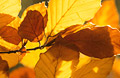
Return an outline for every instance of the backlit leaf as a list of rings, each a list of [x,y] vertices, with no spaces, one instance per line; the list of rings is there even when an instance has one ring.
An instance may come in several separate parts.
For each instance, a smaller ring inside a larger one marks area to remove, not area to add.
[[[21,37],[27,39],[31,41],[35,41],[36,42],[41,40],[43,36],[44,26],[44,19],[40,12],[36,11],[30,11],[32,10],[28,11],[28,12],[25,18],[22,22],[19,28],[18,27],[18,32]]]
[[[77,48],[74,44],[69,43],[69,41],[65,41],[62,39],[57,39],[56,44],[54,45],[45,53],[40,54],[40,58],[35,68],[36,76],[36,78],[106,78],[110,71],[112,67],[114,59],[114,57],[107,58],[101,59],[89,57],[80,53]]]
[[[25,66],[32,68],[34,68],[37,63],[38,62],[40,53],[43,53],[47,50],[45,48],[41,50],[40,49],[36,50],[29,51],[29,53],[26,53],[26,54],[20,62],[21,63]],[[34,48],[39,46],[39,43],[37,42],[30,42],[28,41],[26,45],[26,49]],[[33,59],[30,59],[31,58]]]
[[[120,46],[119,48],[120,42],[120,33],[117,29],[113,29],[110,27],[107,26],[103,27],[94,27],[90,29],[88,28],[81,30],[75,33],[69,35],[64,38],[71,43],[75,44],[78,48],[79,47],[80,52],[81,52],[86,55],[93,57],[101,58],[110,57],[114,55],[119,54],[120,50]]]
[[[0,28],[8,24],[15,19],[15,18],[7,14],[1,14],[0,12]]]
[[[102,2],[102,6],[96,14],[94,18],[91,20],[94,24],[102,26],[109,25],[110,25],[115,28],[119,28],[119,15],[115,4],[115,0],[105,0]]]
[[[7,25],[8,26],[10,26],[18,30],[18,28],[20,25],[20,20],[22,20],[18,17],[16,17],[15,20],[14,20]]]
[[[107,78],[107,77],[111,70],[113,65],[114,59],[114,57],[107,58],[101,59],[93,58],[89,58],[90,59],[89,63],[87,59],[86,61],[87,58],[85,57],[82,58],[84,59],[80,59],[80,63],[81,61],[88,62],[82,66],[80,65],[82,64],[77,64],[79,65],[75,68],[77,68],[72,74],[71,78]]]
[[[13,20],[14,20],[14,17],[18,17],[17,16],[21,8],[21,0],[1,0],[0,3],[0,27],[1,27],[8,24],[9,23]]]
[[[7,41],[14,44],[18,45],[20,43],[21,39],[22,38],[18,35],[17,31],[18,30],[14,28],[9,26],[5,26],[0,29],[0,34],[1,38],[2,38]]]
[[[36,76],[36,78],[69,78],[71,75],[73,69],[75,69],[75,67],[79,60],[78,61],[79,53],[74,46],[75,45],[68,45],[70,44],[65,45],[65,42],[61,42],[59,43],[58,41],[58,44],[54,45],[45,53],[40,54],[40,58],[35,68]]]
[[[100,8],[100,4],[101,0],[50,0],[48,8],[48,25],[47,23],[46,33],[48,33],[54,35],[68,27],[72,25],[81,24],[82,24],[86,21],[91,19],[98,10]]]

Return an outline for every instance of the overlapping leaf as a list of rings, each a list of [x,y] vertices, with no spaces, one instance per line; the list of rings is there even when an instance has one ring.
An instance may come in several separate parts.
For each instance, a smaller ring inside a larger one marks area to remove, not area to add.
[[[42,4],[36,4],[31,6],[26,9],[22,16],[22,20],[23,20],[18,30],[20,30],[18,32],[21,37],[27,39],[31,41],[35,41],[36,42],[42,40],[43,36],[44,32],[43,34],[47,21],[47,17],[46,6],[45,8],[44,3],[40,3]],[[24,17],[24,21],[23,19]]]
[[[46,53],[40,54],[40,58],[35,68],[36,76],[36,78],[69,78],[71,74],[73,69],[75,69],[75,67],[77,64],[79,60],[78,59],[79,55],[79,51],[78,53],[75,46],[74,48],[74,45],[69,45],[69,42],[66,46],[65,44],[64,46],[65,42],[62,42],[58,43],[59,44],[53,46],[49,49],[48,50]]]
[[[82,67],[78,65],[76,68],[77,68],[72,74],[71,78],[107,78],[107,77],[111,70],[113,65],[114,59],[114,57],[110,57],[110,58],[99,59],[95,58],[91,58],[91,60],[86,64],[82,66]],[[84,60],[86,59],[85,57]],[[82,61],[81,59],[80,61]]]
[[[0,31],[0,36],[5,40],[11,43],[18,45],[20,43],[21,39],[21,38],[18,34],[16,29],[12,27],[8,26],[5,26],[1,28]]]
[[[12,21],[13,19],[14,21],[15,16],[16,18],[21,8],[21,0],[1,0],[0,3],[0,27],[2,27],[6,25]]]
[[[48,8],[48,23],[46,29],[46,33],[54,35],[68,27],[72,25],[81,24],[82,24],[86,21],[91,19],[100,7],[100,4],[101,0],[50,0]]]
[[[93,57],[101,58],[110,57],[114,55],[119,54],[120,48],[119,49],[120,43],[120,33],[117,29],[113,29],[110,27],[106,26],[104,27],[94,27],[90,29],[88,28],[84,29],[72,34],[66,36],[65,39],[70,42],[74,44],[79,47],[80,52],[82,52],[82,53],[87,55]]]
[[[62,39],[58,39],[58,42],[49,49],[48,50],[46,53],[40,54],[40,58],[35,68],[36,76],[36,78],[87,78],[91,77],[96,78],[106,78],[110,71],[111,70],[114,59],[114,57],[101,59],[92,58],[87,56],[79,56],[79,54],[81,55],[78,50],[76,46],[75,45],[68,42],[69,41],[65,41]]]
[[[18,30],[19,35],[23,38],[27,39],[31,41],[40,41],[41,40],[43,36],[44,24],[44,19],[42,15],[41,16],[40,12],[36,11],[28,11],[28,12],[24,20],[21,24]]]
[[[106,25],[110,25],[115,28],[119,28],[119,15],[115,4],[115,0],[105,0],[102,2],[102,6],[96,14],[95,17],[90,21],[97,25],[104,26]]]

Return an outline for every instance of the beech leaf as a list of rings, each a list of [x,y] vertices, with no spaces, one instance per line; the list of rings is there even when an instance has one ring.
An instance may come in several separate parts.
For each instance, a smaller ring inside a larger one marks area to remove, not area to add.
[[[67,37],[63,38],[71,43],[75,44],[79,49],[79,51],[86,55],[93,57],[100,58],[110,57],[112,56],[120,53],[120,47],[119,49],[120,41],[120,32],[116,29],[111,28],[111,27],[106,26],[104,27],[94,27],[90,29],[88,28],[84,29],[72,34],[65,36]]]
[[[0,36],[5,40],[16,45],[18,45],[20,43],[21,39],[22,38],[18,35],[17,31],[18,30],[14,28],[9,26],[5,26],[1,28],[0,31]]]
[[[88,58],[85,57],[82,58],[84,59],[80,59],[80,63],[81,61],[88,62],[82,66],[81,65],[82,63],[77,65],[76,69],[72,74],[71,78],[107,78],[107,77],[111,71],[114,61],[114,59],[115,57],[106,58],[102,59],[94,58],[89,58],[90,59],[89,63],[86,59]]]
[[[75,45],[68,42],[63,39],[58,38],[56,41],[55,46],[54,44],[51,48],[50,47],[46,53],[44,53],[40,54],[40,58],[35,68],[36,76],[36,78],[90,78],[88,77],[93,78],[106,78],[110,71],[112,67],[114,59],[114,57],[107,58],[101,59],[89,57],[84,55],[84,56],[80,53]]]
[[[27,39],[31,41],[35,41],[36,42],[41,40],[43,36],[44,26],[44,19],[40,12],[36,11],[37,10],[31,11],[32,10],[28,11],[28,12],[25,18],[22,22],[19,28],[18,27],[18,32],[21,37]]]
[[[116,7],[115,0],[105,0],[102,2],[102,6],[95,15],[95,17],[90,21],[97,25],[102,26],[110,25],[110,26],[115,28],[119,28],[119,15]]]
[[[71,45],[67,44],[69,45],[65,45],[64,46],[65,42],[59,42],[61,43],[56,43],[58,44],[54,45],[49,49],[48,49],[46,53],[44,53],[40,54],[40,58],[35,68],[36,76],[36,78],[69,78],[71,75],[72,71],[75,67],[77,64],[79,60],[78,61],[79,53],[74,46],[75,45]]]
[[[0,27],[2,27],[6,25],[12,21],[13,19],[14,21],[15,16],[16,18],[18,14],[21,9],[21,0],[1,0],[0,3]]]
[[[50,0],[48,8],[48,23],[46,29],[46,34],[47,32],[49,36],[50,33],[50,35],[54,35],[68,27],[72,25],[80,24],[84,24],[85,21],[89,20],[94,17],[95,13],[97,12],[100,7],[101,0]]]

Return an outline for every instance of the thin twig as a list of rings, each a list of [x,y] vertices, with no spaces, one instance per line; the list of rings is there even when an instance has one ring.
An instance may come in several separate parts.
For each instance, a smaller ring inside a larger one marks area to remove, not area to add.
[[[27,49],[24,51],[22,51],[22,50],[26,44],[25,42],[19,50],[15,50],[6,52],[0,52],[0,54],[4,54],[9,53],[7,54],[20,52],[22,53],[26,53],[28,51],[40,49],[43,49],[44,47],[48,47],[52,45],[54,45],[52,44],[56,41],[55,40],[54,38],[53,40],[49,42],[45,45],[33,48],[29,49]]]

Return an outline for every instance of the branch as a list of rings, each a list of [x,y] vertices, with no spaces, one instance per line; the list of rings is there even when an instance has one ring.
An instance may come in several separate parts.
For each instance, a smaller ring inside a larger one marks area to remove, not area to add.
[[[22,47],[18,50],[16,50],[5,52],[0,52],[0,54],[2,54],[9,53],[7,54],[20,52],[22,53],[26,53],[28,51],[40,49],[43,49],[44,47],[48,47],[52,45],[54,44],[52,43],[54,43],[56,39],[53,39],[53,40],[49,42],[45,45],[33,48],[29,49],[27,49],[24,51],[21,50],[23,49],[26,44],[25,42],[23,47],[22,45]]]

